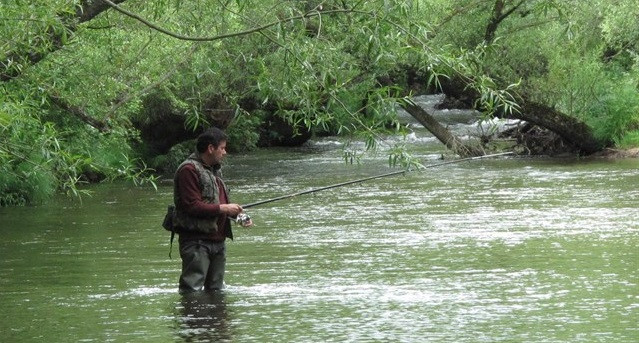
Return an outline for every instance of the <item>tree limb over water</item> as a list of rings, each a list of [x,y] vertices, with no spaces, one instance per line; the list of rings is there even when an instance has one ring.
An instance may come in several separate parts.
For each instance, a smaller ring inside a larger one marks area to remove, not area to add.
[[[596,7],[587,2],[546,0],[487,0],[353,1],[193,1],[58,0],[52,1],[4,1],[0,9],[0,98],[0,203],[37,202],[40,185],[75,192],[74,185],[87,173],[116,178],[139,163],[128,156],[138,156],[152,168],[172,169],[170,162],[181,162],[183,143],[205,126],[218,125],[226,128],[238,150],[265,146],[263,138],[283,136],[273,123],[292,124],[292,134],[343,135],[365,140],[367,149],[383,141],[390,130],[406,132],[393,113],[404,97],[414,94],[446,93],[449,99],[460,99],[467,107],[453,105],[449,108],[474,108],[483,112],[483,117],[498,116],[525,120],[507,138],[521,138],[518,143],[532,154],[561,152],[589,154],[601,146],[632,147],[639,145],[638,48],[639,27],[636,0],[598,1]],[[462,155],[477,154],[463,137],[456,137],[425,111],[407,102],[404,107],[450,149]],[[391,144],[388,150],[392,159],[405,157],[402,144]],[[25,167],[20,155],[41,166],[37,173]],[[494,132],[490,129],[479,144],[485,144]],[[147,139],[156,136],[161,145]]]
[[[69,103],[63,98],[55,94],[49,94],[49,99],[51,103],[55,105],[78,118],[83,122],[93,127],[101,132],[106,132],[110,130],[110,127],[107,122],[96,119],[87,114],[83,108],[73,105]]]
[[[516,119],[526,121],[553,132],[560,136],[563,140],[581,154],[589,155],[601,150],[604,144],[596,139],[591,128],[582,121],[577,118],[566,114],[550,106],[538,103],[529,99],[523,95],[519,95],[515,99],[519,106],[518,110],[507,112],[499,112],[495,114],[500,117]],[[475,104],[477,99],[481,98],[481,94],[467,85],[467,82],[459,78],[449,78],[441,82],[443,92],[448,96],[462,100],[472,108]]]
[[[405,110],[418,121],[441,142],[448,148],[457,154],[463,157],[476,156],[482,156],[484,153],[479,147],[464,143],[463,141],[454,135],[437,121],[433,116],[420,106],[410,101],[404,101],[401,105],[404,110]]]

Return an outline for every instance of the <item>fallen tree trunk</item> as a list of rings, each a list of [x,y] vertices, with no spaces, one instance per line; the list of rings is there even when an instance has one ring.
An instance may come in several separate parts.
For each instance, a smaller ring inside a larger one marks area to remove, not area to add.
[[[524,96],[520,96],[515,100],[519,106],[519,110],[514,110],[510,113],[497,113],[497,117],[522,120],[531,123],[555,133],[563,139],[567,145],[572,147],[575,152],[585,155],[589,155],[601,150],[606,146],[606,142],[601,142],[596,139],[591,128],[582,121],[577,118],[561,112],[551,106],[532,101]],[[442,92],[448,96],[459,100],[466,104],[469,108],[477,107],[476,101],[481,95],[475,90],[469,87],[467,83],[458,78],[441,79]]]
[[[457,154],[463,157],[478,156],[484,155],[484,151],[478,147],[480,146],[473,146],[465,143],[460,139],[454,135],[446,128],[439,123],[433,116],[420,106],[410,102],[405,102],[400,106],[418,121],[441,142],[448,148]]]
[[[564,141],[572,146],[581,154],[590,155],[603,149],[605,145],[594,137],[592,129],[583,122],[571,116],[564,114],[549,106],[533,102],[522,100],[520,103],[520,111],[511,113],[505,116],[511,118],[523,120],[549,130],[560,136]]]

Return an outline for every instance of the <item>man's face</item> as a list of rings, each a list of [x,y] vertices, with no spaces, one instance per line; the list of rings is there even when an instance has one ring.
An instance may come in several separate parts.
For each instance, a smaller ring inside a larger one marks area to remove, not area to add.
[[[213,163],[216,164],[220,164],[226,154],[226,146],[227,142],[225,141],[221,141],[217,147],[217,148],[212,145],[209,145],[209,152],[211,155],[213,159]]]

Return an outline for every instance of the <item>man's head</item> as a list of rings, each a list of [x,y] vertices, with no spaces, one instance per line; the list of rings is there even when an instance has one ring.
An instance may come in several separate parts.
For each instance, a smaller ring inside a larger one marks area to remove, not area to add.
[[[221,130],[213,126],[198,136],[196,146],[197,150],[206,164],[212,165],[221,163],[221,161],[226,154],[226,144],[229,137]]]

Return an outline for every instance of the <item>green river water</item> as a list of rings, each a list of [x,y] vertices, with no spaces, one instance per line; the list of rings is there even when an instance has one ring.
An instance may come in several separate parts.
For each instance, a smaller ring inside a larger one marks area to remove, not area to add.
[[[172,201],[172,186],[162,183],[158,191],[119,183],[92,186],[93,196],[79,201],[60,198],[42,206],[0,209],[0,302],[0,342],[639,342],[639,159],[609,160],[502,158],[453,164],[280,201],[249,210],[256,226],[235,229],[236,240],[228,243],[227,288],[223,293],[184,298],[177,293],[180,260],[176,245],[169,260],[169,234],[159,226],[167,204]],[[338,142],[326,139],[295,150],[267,149],[245,155],[229,156],[224,171],[234,202],[247,203],[389,171],[384,153],[356,165],[344,164]],[[443,149],[435,143],[413,152],[427,163],[437,163]]]

